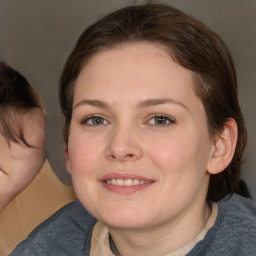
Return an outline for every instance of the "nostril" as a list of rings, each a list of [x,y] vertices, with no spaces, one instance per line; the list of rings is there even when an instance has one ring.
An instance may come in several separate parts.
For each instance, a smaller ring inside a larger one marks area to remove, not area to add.
[[[108,156],[112,159],[115,159],[116,158],[115,155],[110,155]]]
[[[110,159],[115,160],[123,160],[134,159],[135,157],[135,155],[131,153],[132,154],[128,154],[120,155],[122,154],[118,155],[110,154],[109,157]]]

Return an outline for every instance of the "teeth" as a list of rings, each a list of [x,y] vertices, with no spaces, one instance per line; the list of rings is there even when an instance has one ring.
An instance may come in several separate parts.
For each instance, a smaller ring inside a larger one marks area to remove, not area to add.
[[[124,179],[126,180],[120,179],[113,179],[109,180],[104,181],[108,184],[112,185],[125,186],[129,186],[140,185],[148,183],[149,182],[142,181],[144,180],[132,179]]]

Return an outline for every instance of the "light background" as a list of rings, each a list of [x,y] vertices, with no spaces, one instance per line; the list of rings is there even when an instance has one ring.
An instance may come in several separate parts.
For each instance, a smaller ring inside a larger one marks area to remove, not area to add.
[[[111,11],[133,3],[134,1],[122,0],[0,0],[0,59],[6,62],[25,76],[36,89],[44,102],[47,112],[48,123],[47,128],[47,154],[52,167],[58,176],[66,183],[70,183],[70,178],[66,171],[64,155],[64,145],[62,139],[62,126],[63,122],[58,103],[58,84],[60,75],[65,62],[78,37],[87,26]],[[168,3],[190,14],[203,22],[220,35],[228,45],[233,56],[237,71],[239,86],[239,96],[241,105],[246,121],[249,136],[246,161],[243,166],[243,177],[246,181],[252,195],[256,200],[256,113],[256,35],[256,0],[168,0],[160,2]],[[135,1],[139,3],[144,1]]]

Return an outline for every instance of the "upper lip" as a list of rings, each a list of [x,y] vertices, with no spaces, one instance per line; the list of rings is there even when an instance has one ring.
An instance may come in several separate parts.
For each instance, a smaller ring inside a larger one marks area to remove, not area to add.
[[[113,173],[109,173],[103,176],[100,180],[103,181],[114,179],[124,179],[122,180],[129,179],[135,179],[140,180],[153,182],[154,180],[149,178],[134,174],[130,173],[125,173],[111,172]]]

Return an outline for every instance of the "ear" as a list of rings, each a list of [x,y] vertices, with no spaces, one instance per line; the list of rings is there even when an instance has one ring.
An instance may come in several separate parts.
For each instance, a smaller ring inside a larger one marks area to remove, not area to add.
[[[237,141],[238,133],[237,125],[234,119],[230,118],[225,124],[224,128],[222,132],[216,136],[215,142],[213,144],[211,153],[207,166],[207,172],[210,174],[216,174],[222,172],[230,163],[231,162],[234,155],[235,150]]]
[[[68,145],[65,145],[65,151],[66,165],[67,171],[71,174],[70,168],[69,155],[68,149]]]

